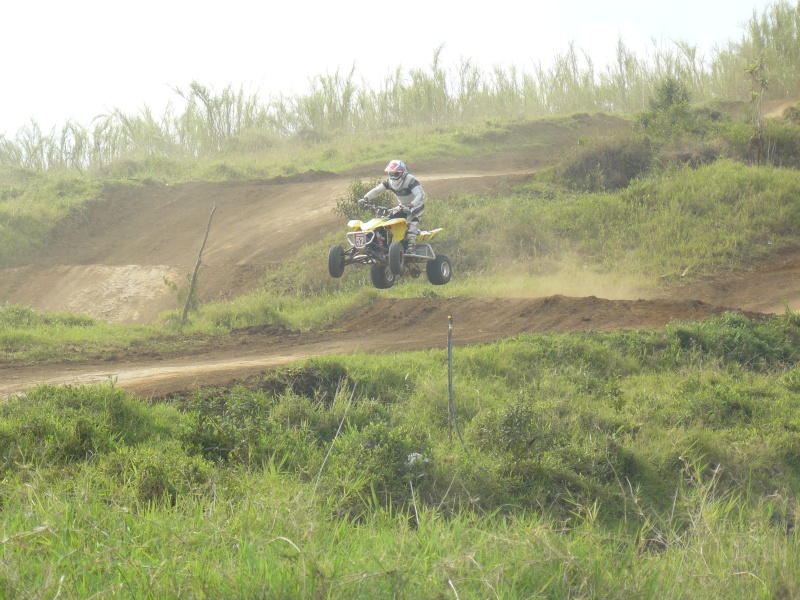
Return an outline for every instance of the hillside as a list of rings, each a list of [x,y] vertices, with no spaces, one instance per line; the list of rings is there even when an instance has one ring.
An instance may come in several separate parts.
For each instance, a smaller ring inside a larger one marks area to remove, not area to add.
[[[344,195],[354,177],[372,178],[382,175],[383,162],[340,174],[311,172],[264,181],[224,182],[202,182],[168,186],[150,181],[139,185],[110,185],[99,202],[73,213],[41,255],[32,258],[29,265],[0,271],[0,297],[6,302],[42,309],[70,311],[117,323],[151,323],[163,310],[179,307],[175,292],[164,282],[165,278],[181,286],[194,267],[212,207],[217,205],[204,255],[200,290],[201,300],[228,299],[253,290],[269,265],[282,262],[312,238],[341,229],[343,221],[332,212],[336,199]],[[447,200],[448,196],[465,192],[485,194],[524,180],[552,160],[560,149],[575,144],[580,137],[627,126],[624,120],[601,116],[575,120],[579,127],[568,127],[546,122],[534,124],[523,132],[532,138],[543,140],[540,146],[473,159],[441,160],[413,164],[413,172],[421,179],[432,202]]]
[[[196,183],[168,186],[152,182],[107,187],[103,200],[70,217],[46,249],[27,265],[0,271],[0,298],[9,303],[86,314],[112,323],[151,323],[162,311],[179,307],[177,295],[167,281],[182,285],[195,263],[212,207],[217,206],[204,254],[200,292],[201,300],[231,299],[256,289],[263,274],[311,240],[343,228],[332,208],[354,178],[380,175],[382,163],[339,174],[314,172],[266,181]],[[540,298],[434,298],[382,301],[349,314],[329,331],[304,335],[269,327],[241,332],[216,343],[202,356],[138,356],[134,353],[93,364],[64,366],[0,366],[0,393],[6,395],[41,381],[60,383],[95,381],[116,377],[120,386],[156,396],[200,385],[225,383],[295,359],[318,354],[360,351],[386,351],[376,331],[404,341],[390,348],[408,350],[441,346],[448,316],[455,318],[455,343],[476,343],[499,339],[525,332],[660,327],[674,320],[697,320],[730,309],[761,313],[780,313],[787,304],[795,310],[800,306],[800,293],[793,285],[800,270],[800,253],[789,252],[772,261],[679,287],[604,300],[604,285],[595,281],[580,297],[567,298],[552,290]],[[472,159],[424,161],[411,165],[413,173],[423,182],[431,202],[446,202],[448,197],[461,193],[490,194],[527,180],[584,136],[626,127],[624,120],[602,116],[582,116],[572,128],[545,121],[531,126],[526,135],[547,139],[549,143]],[[399,318],[413,305],[417,318]],[[320,256],[319,269],[325,270],[325,256]]]

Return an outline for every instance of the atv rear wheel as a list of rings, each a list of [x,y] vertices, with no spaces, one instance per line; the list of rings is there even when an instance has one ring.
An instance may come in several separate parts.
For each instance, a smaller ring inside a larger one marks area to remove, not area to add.
[[[345,256],[343,247],[339,244],[331,246],[328,257],[328,269],[331,276],[335,278],[339,278],[343,275],[345,268]]]
[[[442,255],[438,255],[436,258],[426,263],[426,273],[430,283],[434,285],[443,285],[448,283],[451,279],[452,271],[450,263],[446,256]]]
[[[389,250],[389,268],[394,275],[402,275],[405,250],[402,242],[396,241],[391,243]]]
[[[370,273],[372,282],[375,288],[380,289],[389,289],[396,283],[396,277],[386,265],[371,265]]]

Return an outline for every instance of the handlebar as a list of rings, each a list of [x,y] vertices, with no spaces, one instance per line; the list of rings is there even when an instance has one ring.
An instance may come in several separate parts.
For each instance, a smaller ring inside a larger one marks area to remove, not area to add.
[[[366,208],[371,209],[377,217],[384,217],[388,216],[393,213],[394,209],[380,206],[372,202],[359,202],[359,206]]]
[[[409,209],[400,205],[389,208],[387,207],[380,206],[370,201],[358,202],[359,207],[372,209],[376,217],[383,218],[402,215],[408,218],[409,213]]]

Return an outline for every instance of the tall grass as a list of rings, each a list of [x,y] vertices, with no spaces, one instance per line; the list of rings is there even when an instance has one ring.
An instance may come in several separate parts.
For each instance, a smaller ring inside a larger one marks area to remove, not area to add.
[[[615,58],[609,65],[597,65],[573,43],[546,68],[538,64],[530,73],[511,65],[482,72],[467,58],[449,67],[442,62],[442,47],[436,49],[429,69],[397,70],[374,90],[357,84],[354,71],[315,76],[306,94],[265,98],[227,87],[217,92],[197,82],[175,92],[183,107],[156,118],[147,106],[132,116],[116,110],[97,118],[89,128],[69,121],[59,130],[43,133],[35,122],[22,128],[12,140],[0,136],[0,165],[36,169],[65,169],[106,176],[112,163],[152,160],[156,155],[176,161],[225,156],[267,148],[278,138],[295,137],[310,143],[333,136],[368,135],[396,127],[428,128],[456,124],[472,124],[491,119],[519,119],[589,110],[625,114],[644,109],[659,83],[670,76],[686,83],[695,102],[718,99],[748,102],[751,85],[745,69],[760,60],[766,67],[768,97],[794,97],[800,92],[798,27],[800,8],[782,0],[752,17],[741,39],[721,44],[708,58],[698,55],[697,48],[685,42],[655,46],[644,56],[639,56],[618,39]]]

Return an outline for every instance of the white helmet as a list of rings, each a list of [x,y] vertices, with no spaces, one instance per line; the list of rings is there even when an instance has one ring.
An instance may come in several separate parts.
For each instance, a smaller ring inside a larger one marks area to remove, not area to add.
[[[390,161],[385,170],[388,174],[392,182],[400,182],[404,179],[408,172],[406,166],[402,160],[397,159]]]

